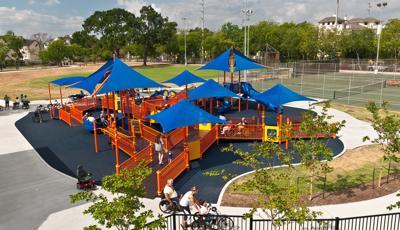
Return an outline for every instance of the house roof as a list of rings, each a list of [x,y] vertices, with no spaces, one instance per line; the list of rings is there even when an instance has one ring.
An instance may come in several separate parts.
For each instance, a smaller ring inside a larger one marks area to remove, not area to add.
[[[373,23],[380,22],[380,20],[372,17],[368,17],[366,18],[354,18],[349,20],[349,23],[365,23],[365,22],[369,23]]]
[[[320,21],[318,22],[320,23],[331,22],[335,22],[336,18],[337,17],[332,16],[331,17],[327,17],[323,19]],[[343,18],[338,17],[338,23],[341,23],[345,21]]]

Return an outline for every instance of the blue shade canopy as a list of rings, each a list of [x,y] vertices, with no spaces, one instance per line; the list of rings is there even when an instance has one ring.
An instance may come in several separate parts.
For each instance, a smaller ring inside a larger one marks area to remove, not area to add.
[[[116,58],[113,65],[111,74],[106,81],[99,90],[96,94],[101,94],[111,92],[130,89],[139,88],[149,88],[164,87],[164,86],[148,78],[134,70],[130,67],[121,61],[120,59]]]
[[[204,124],[209,123],[214,124],[219,123],[226,124],[226,121],[220,119],[203,110],[186,100],[182,100],[173,106],[159,113],[150,116],[146,116],[146,118],[155,120],[160,123],[164,133],[166,133],[174,129],[198,124]]]
[[[211,79],[210,79],[200,86],[188,92],[189,98],[189,100],[194,100],[202,98],[221,97],[239,97],[238,95],[218,84],[218,83]]]
[[[306,97],[291,90],[280,84],[278,84],[273,87],[269,89],[262,93],[255,95],[253,98],[259,102],[264,104],[268,106],[271,105],[276,106],[280,106],[290,102],[299,101],[316,101],[316,100]]]
[[[109,59],[102,67],[92,74],[87,77],[86,79],[73,85],[69,86],[69,88],[74,88],[83,89],[90,93],[92,95],[97,85],[98,84],[104,81],[106,72],[111,70],[113,66],[113,62],[114,63],[112,59]]]
[[[51,81],[51,83],[61,86],[64,86],[73,84],[81,81],[85,79],[85,77],[81,76],[72,76],[74,77],[70,77],[62,78]]]
[[[205,65],[199,68],[198,70],[216,70],[221,71],[230,72],[230,67],[229,60],[231,52],[231,47],[219,56]],[[235,72],[244,70],[266,68],[265,67],[261,65],[256,63],[252,60],[248,58],[241,53],[235,49],[233,51],[234,60],[235,58],[234,72]]]
[[[172,83],[176,85],[181,86],[193,83],[204,82],[206,82],[207,81],[191,73],[190,71],[186,70],[176,76],[175,77],[163,82],[164,83]]]

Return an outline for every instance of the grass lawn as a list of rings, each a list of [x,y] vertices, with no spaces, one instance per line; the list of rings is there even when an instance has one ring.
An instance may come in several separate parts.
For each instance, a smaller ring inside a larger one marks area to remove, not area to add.
[[[333,169],[333,171],[327,175],[327,180],[325,190],[327,192],[333,192],[356,187],[373,181],[374,169],[375,167],[375,183],[377,183],[380,167],[384,167],[383,176],[387,176],[387,169],[388,163],[382,164],[381,160],[384,153],[382,152],[378,145],[369,145],[346,151],[341,157],[340,157],[331,161],[329,164]],[[223,202],[229,203],[228,198],[234,197],[240,195],[244,197],[254,195],[255,193],[251,191],[245,191],[235,187],[254,176],[250,174],[235,180],[227,189],[224,195]],[[305,177],[306,173],[305,169],[298,165],[295,169],[296,181],[298,178],[298,187],[303,191],[308,191],[309,185]],[[315,194],[320,193],[324,188],[324,180],[322,177],[314,183]],[[287,170],[284,168],[274,169],[277,170]]]
[[[31,78],[27,77],[23,79],[21,78],[13,78],[13,84],[11,84],[4,89],[5,92],[0,92],[3,94],[7,93],[13,97],[14,94],[19,95],[19,91],[23,91],[29,96],[30,100],[47,99],[48,95],[47,85],[50,81],[61,78],[72,76],[88,76],[95,71],[85,72],[79,71],[81,72],[77,72],[60,75],[49,75],[41,77],[37,77]],[[196,75],[205,79],[216,78],[218,77],[218,71],[197,71],[195,70],[201,66],[197,65],[189,65],[186,67],[183,65],[156,65],[158,66],[139,67],[135,67],[135,70],[148,77],[156,81],[161,82],[177,75],[186,69],[187,69]],[[63,92],[64,96],[71,94],[78,93],[80,90],[72,89],[64,89]],[[53,97],[58,97],[58,86],[52,86],[52,93]]]
[[[361,120],[368,122],[371,122],[372,120],[372,116],[370,112],[365,107],[361,107],[348,105],[336,103],[331,103],[331,108],[332,108],[345,112],[358,119]],[[400,115],[400,112],[398,111],[390,111],[390,112],[395,114]]]

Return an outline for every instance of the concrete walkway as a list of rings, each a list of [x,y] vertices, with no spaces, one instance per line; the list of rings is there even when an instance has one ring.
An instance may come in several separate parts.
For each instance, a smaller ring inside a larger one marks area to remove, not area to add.
[[[26,115],[27,111],[20,113],[11,113],[5,116],[0,116],[0,143],[4,143],[0,147],[0,181],[2,185],[0,191],[0,230],[7,229],[80,229],[94,223],[92,218],[81,214],[89,204],[78,205],[74,207],[68,203],[68,195],[75,193],[75,179],[59,173],[46,164],[14,126],[15,121]],[[386,206],[398,200],[394,193],[390,195],[371,200],[345,204],[331,205],[313,207],[312,209],[322,211],[324,218],[343,217],[388,213]],[[328,114],[334,115],[334,121],[341,120],[346,120],[346,126],[339,134],[340,138],[348,149],[370,144],[362,141],[362,137],[374,134],[372,127],[367,123],[356,119],[345,113],[330,108]],[[219,207],[224,214],[240,214],[246,212],[246,208]],[[158,213],[158,199],[153,200],[143,199],[146,207]],[[308,103],[293,103],[289,106],[308,108]],[[13,167],[20,164],[21,168]],[[322,111],[317,106],[316,111]],[[44,100],[38,103],[45,104]]]

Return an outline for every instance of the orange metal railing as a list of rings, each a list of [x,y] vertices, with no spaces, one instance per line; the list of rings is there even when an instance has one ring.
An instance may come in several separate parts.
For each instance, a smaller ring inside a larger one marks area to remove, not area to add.
[[[161,194],[162,190],[166,184],[167,180],[171,178],[174,179],[178,177],[184,170],[189,168],[189,160],[188,151],[186,147],[182,152],[177,155],[171,162],[162,169],[157,171],[157,190],[158,194]]]
[[[171,149],[185,139],[185,129],[183,128],[179,128],[177,129],[176,129],[166,135],[163,135],[163,139],[164,141],[165,147],[167,150],[167,151]]]
[[[141,125],[142,137],[147,140],[153,143],[155,143],[157,136],[162,136],[162,133],[152,128],[141,123]]]
[[[73,106],[70,111],[71,117],[80,123],[83,124],[83,111]]]
[[[200,151],[201,157],[208,148],[217,140],[217,136],[218,128],[217,126],[214,126],[207,134],[200,139]]]
[[[71,114],[65,110],[60,108],[59,111],[59,119],[64,121],[65,122],[69,125],[71,126],[72,124],[71,118]]]
[[[219,124],[217,125],[216,126],[218,131],[217,135],[219,140],[220,139],[235,139],[256,140],[262,140],[263,136],[263,129],[262,125],[246,124],[248,125],[237,125],[235,124],[231,125],[229,129],[223,127],[229,127],[229,125],[225,125]]]
[[[145,164],[149,164],[152,162],[153,156],[153,147],[154,146],[150,145],[143,149],[139,152],[133,157],[131,157],[122,163],[121,162],[120,169],[129,169],[136,166],[138,162],[142,161],[143,160],[147,163]]]

